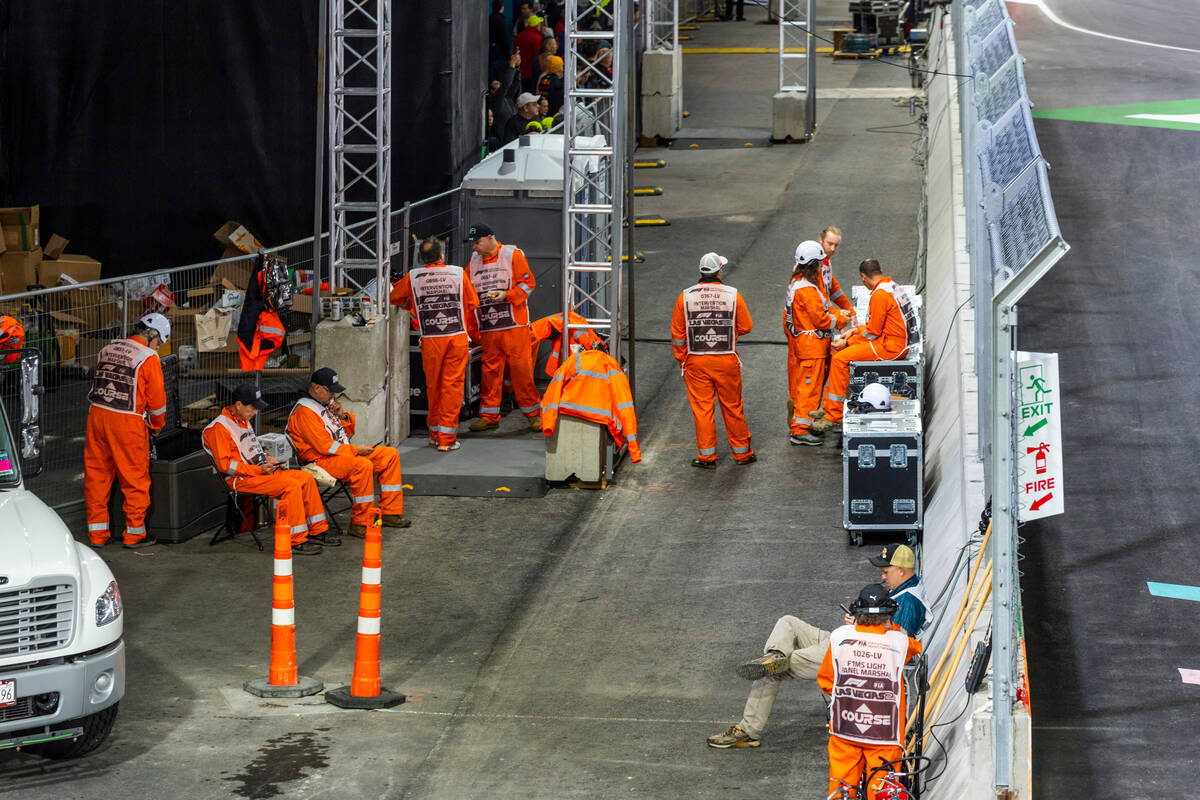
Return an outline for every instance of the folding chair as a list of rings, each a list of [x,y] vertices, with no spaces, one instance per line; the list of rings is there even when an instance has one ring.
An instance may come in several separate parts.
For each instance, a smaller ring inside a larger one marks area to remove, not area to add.
[[[270,498],[264,495],[249,495],[253,500],[249,517],[243,512],[240,499],[243,493],[229,487],[214,460],[211,466],[225,488],[227,495],[226,512],[222,526],[216,530],[210,542],[210,547],[222,541],[232,540],[245,527],[251,534],[259,551],[265,550],[257,532],[259,512],[262,507]]]

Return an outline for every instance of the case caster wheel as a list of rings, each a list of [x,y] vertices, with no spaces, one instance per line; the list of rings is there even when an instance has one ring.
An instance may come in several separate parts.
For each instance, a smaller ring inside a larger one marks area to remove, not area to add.
[[[863,533],[856,531],[849,531],[848,535],[851,546],[860,547],[863,545]]]

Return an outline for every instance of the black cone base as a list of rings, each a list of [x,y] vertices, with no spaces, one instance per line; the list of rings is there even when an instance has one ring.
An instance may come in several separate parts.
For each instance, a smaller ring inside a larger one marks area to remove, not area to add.
[[[390,708],[405,702],[406,696],[402,694],[393,692],[381,687],[379,695],[371,697],[359,697],[351,694],[351,687],[347,685],[326,691],[324,695],[327,702],[341,708],[356,709],[367,709]]]

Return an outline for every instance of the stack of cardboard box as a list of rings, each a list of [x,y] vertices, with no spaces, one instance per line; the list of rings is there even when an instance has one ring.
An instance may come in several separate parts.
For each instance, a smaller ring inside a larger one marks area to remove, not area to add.
[[[0,226],[3,232],[3,252],[0,256],[0,291],[6,294],[20,293],[37,284],[37,270],[42,258],[39,236],[39,223],[40,209],[38,205],[0,209]]]

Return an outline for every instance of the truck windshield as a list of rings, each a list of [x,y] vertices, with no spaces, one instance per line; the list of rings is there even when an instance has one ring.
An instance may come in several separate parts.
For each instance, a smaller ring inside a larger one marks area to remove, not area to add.
[[[20,452],[19,445],[14,438],[9,423],[8,414],[0,407],[0,488],[10,488],[18,485],[20,481],[19,458]]]

